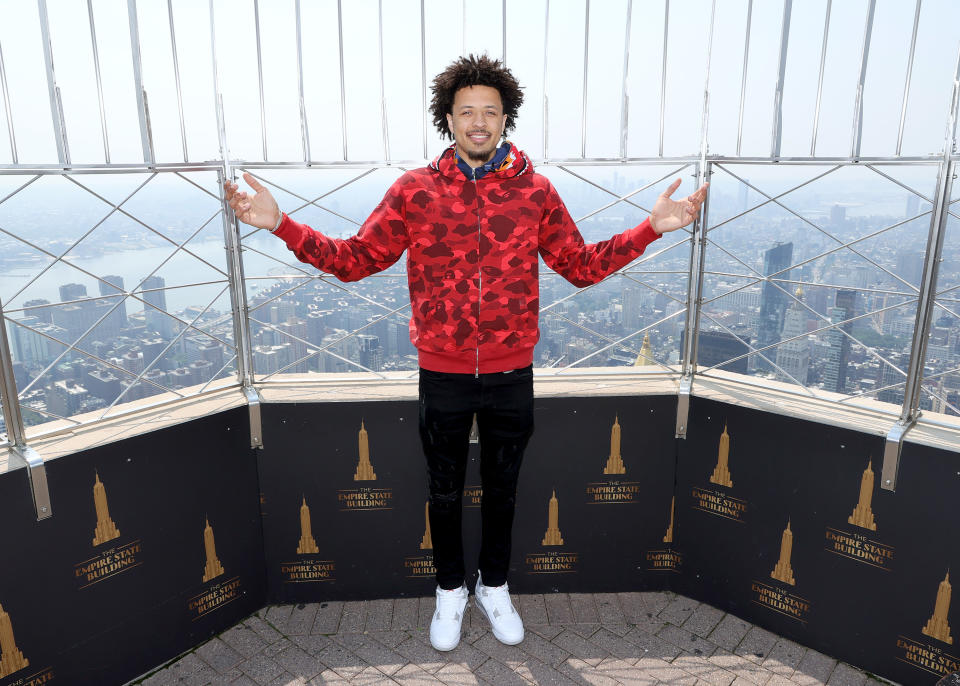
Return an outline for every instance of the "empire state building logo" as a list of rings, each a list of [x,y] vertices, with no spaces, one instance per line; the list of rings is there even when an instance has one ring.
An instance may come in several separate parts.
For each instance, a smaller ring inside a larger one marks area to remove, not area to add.
[[[625,474],[626,470],[621,455],[621,428],[618,421],[618,416],[615,416],[615,421],[611,429],[610,448],[610,453],[603,472],[605,474]]]
[[[361,420],[361,427],[358,434],[359,454],[359,459],[356,471],[353,477],[355,481],[365,481],[376,480],[377,478],[370,461],[369,438],[363,422]]]
[[[109,512],[106,493],[104,484],[100,481],[98,473],[95,471],[95,483],[93,487],[93,492],[95,508],[97,517],[97,522],[93,539],[93,546],[97,546],[119,537],[120,533],[117,527],[111,518]]]
[[[548,526],[541,544],[547,546],[558,546],[564,543],[558,524],[558,515],[559,505],[554,490],[549,502],[548,517]]]
[[[733,485],[728,463],[730,438],[725,424],[724,430],[720,438],[718,453],[718,462],[709,480],[712,483],[723,486],[729,487],[733,487]]]
[[[29,662],[16,645],[11,621],[9,616],[0,604],[0,679],[5,677],[28,666]]]
[[[944,579],[939,585],[933,614],[923,628],[922,633],[938,640],[952,645],[953,641],[948,622],[948,615],[952,593],[952,587],[949,581],[949,570]]]
[[[312,527],[310,515],[310,510],[305,500],[304,496],[300,510],[300,522],[301,534],[297,551],[298,554],[316,554],[320,552],[312,533]]]
[[[217,556],[214,537],[214,532],[207,518],[204,533],[204,543],[206,558],[205,570],[202,581],[205,583],[220,575],[224,574],[224,569]]]
[[[790,528],[790,520],[782,535],[780,553],[779,559],[774,569],[771,573],[772,578],[791,585],[795,585],[795,581],[791,564],[793,534]]]
[[[423,550],[430,550],[433,548],[429,516],[429,500],[425,505],[425,532],[423,536],[419,547]]]
[[[871,507],[874,484],[874,474],[870,461],[869,461],[862,476],[860,489],[859,500],[851,515],[848,519],[848,523],[864,528],[876,531],[877,527]]]

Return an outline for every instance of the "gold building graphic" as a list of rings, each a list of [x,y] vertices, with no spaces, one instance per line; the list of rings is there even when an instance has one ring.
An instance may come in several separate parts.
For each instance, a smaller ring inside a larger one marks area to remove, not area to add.
[[[425,505],[425,531],[420,544],[420,549],[427,550],[433,548],[432,541],[429,517],[429,500]]]
[[[645,332],[641,349],[633,366],[655,366],[654,356],[653,358],[652,348],[649,336],[649,332]]]
[[[28,666],[29,662],[16,645],[10,617],[0,604],[0,679]]]
[[[790,520],[782,535],[779,560],[771,574],[772,578],[791,585],[795,585],[795,581],[791,564],[793,536],[790,526]]]
[[[356,481],[361,481],[376,480],[376,475],[370,461],[369,438],[362,419],[361,428],[358,433],[359,455],[359,459],[357,468],[353,478]]]
[[[202,581],[205,583],[218,576],[224,574],[224,569],[216,554],[214,534],[207,518],[204,533],[204,542],[206,557],[206,562],[205,569]]]
[[[868,464],[862,476],[858,503],[848,520],[848,523],[864,528],[876,531],[877,527],[874,519],[874,515],[871,509],[872,498],[874,486],[874,473],[872,469],[871,461],[868,460]]]
[[[724,430],[720,438],[718,454],[718,462],[709,480],[712,483],[728,487],[733,487],[731,476],[728,463],[729,453],[729,444],[730,438],[725,424]]]
[[[312,527],[310,515],[310,510],[305,500],[305,495],[300,510],[300,522],[301,534],[297,551],[298,554],[316,554],[320,552],[312,533]]]
[[[97,546],[119,537],[120,533],[117,527],[110,516],[104,484],[100,481],[98,473],[95,470],[95,483],[93,489],[94,500],[97,518],[97,522],[92,545]]]
[[[559,506],[554,490],[549,502],[548,527],[542,542],[543,546],[554,546],[563,545],[564,542],[558,526],[558,514]]]
[[[615,421],[611,430],[610,449],[610,453],[603,472],[605,474],[625,474],[626,470],[621,455],[621,428],[618,421],[618,416],[615,416]]]
[[[952,592],[952,587],[949,581],[949,569],[944,579],[939,585],[935,606],[934,613],[922,629],[922,633],[938,640],[952,645],[953,641],[948,622],[948,614]]]
[[[674,510],[675,506],[675,495],[671,501],[670,517],[669,524],[664,537],[663,540],[664,543],[673,543]]]

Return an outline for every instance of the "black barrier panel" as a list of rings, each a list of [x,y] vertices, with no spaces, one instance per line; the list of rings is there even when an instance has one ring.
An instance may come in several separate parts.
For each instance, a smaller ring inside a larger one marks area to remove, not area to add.
[[[416,402],[343,403],[264,406],[264,435],[270,437],[259,459],[270,603],[431,595],[435,587],[431,537],[427,524],[427,480],[417,427]],[[676,571],[670,527],[674,472],[672,427],[676,401],[670,397],[619,397],[609,398],[537,400],[535,414],[537,428],[525,456],[519,484],[510,577],[511,588],[517,592],[651,590],[665,588]],[[481,489],[478,446],[471,447],[464,493],[464,548],[470,586],[474,583],[479,546]]]
[[[940,660],[942,668],[956,664],[934,605],[946,606],[943,583],[949,564],[957,562],[957,527],[950,503],[957,503],[960,463],[957,454],[906,446],[896,494],[879,488],[884,442],[882,437],[700,399],[693,399],[687,441],[681,442],[678,463],[678,532],[687,567],[675,587],[679,592],[726,610],[764,628],[895,681],[911,684],[935,683],[937,668],[919,669],[917,662]],[[763,647],[751,659],[762,661],[773,645]]]
[[[330,599],[361,599],[428,595],[433,592],[432,547],[424,546],[427,487],[417,428],[417,406],[415,402],[361,402],[330,404],[267,404],[263,408],[264,449],[260,451],[261,504],[266,553],[269,603],[302,602]]]
[[[25,514],[22,497],[0,500],[5,536],[20,536],[15,565],[0,565],[0,602],[8,612],[19,652],[27,664],[0,677],[3,686],[50,669],[50,682],[75,685],[122,683],[194,646],[264,605],[262,538],[257,502],[257,476],[245,408],[240,408],[50,461],[47,468],[54,518],[36,523],[28,500]],[[18,479],[0,479],[4,489]],[[26,484],[15,483],[28,498]]]
[[[677,568],[670,528],[675,465],[673,429],[676,406],[675,396],[614,397],[538,399],[535,412],[536,431],[529,445],[520,478],[517,512],[514,525],[511,588],[523,593],[645,591],[666,589]]]
[[[960,568],[960,454],[906,442],[903,447],[896,493],[891,497],[892,505],[886,519],[877,518],[877,531],[887,531],[896,544],[896,566],[882,593],[869,598],[870,606],[888,619],[878,623],[870,635],[877,672],[903,684],[934,684],[940,678],[960,668],[960,600],[952,589]]]

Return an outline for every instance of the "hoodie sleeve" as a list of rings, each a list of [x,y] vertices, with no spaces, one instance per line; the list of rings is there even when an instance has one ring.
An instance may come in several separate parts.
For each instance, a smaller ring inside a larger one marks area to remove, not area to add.
[[[339,279],[346,282],[355,281],[388,268],[398,260],[408,246],[409,240],[406,224],[401,178],[391,186],[382,200],[363,224],[356,236],[346,239],[331,238],[306,225],[295,221],[285,214],[281,223],[275,232],[300,261],[311,264],[320,270],[334,275]]]
[[[652,229],[649,218],[639,225],[603,241],[592,244],[585,244],[583,238],[560,197],[550,182],[546,181],[546,197],[541,217],[539,235],[539,251],[547,265],[576,286],[582,287],[596,283],[615,271],[625,266],[642,254],[649,243],[662,237]]]

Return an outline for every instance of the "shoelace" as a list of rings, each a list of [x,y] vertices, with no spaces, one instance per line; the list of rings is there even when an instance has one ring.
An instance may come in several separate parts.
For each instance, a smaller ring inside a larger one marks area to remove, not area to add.
[[[442,590],[437,597],[436,613],[439,618],[443,618],[447,617],[455,619],[457,614],[459,614],[459,601],[462,599],[459,592],[459,588],[454,590]]]
[[[491,605],[496,616],[507,615],[511,614],[515,612],[510,598],[507,584],[497,587],[485,587],[486,590],[485,597]]]

